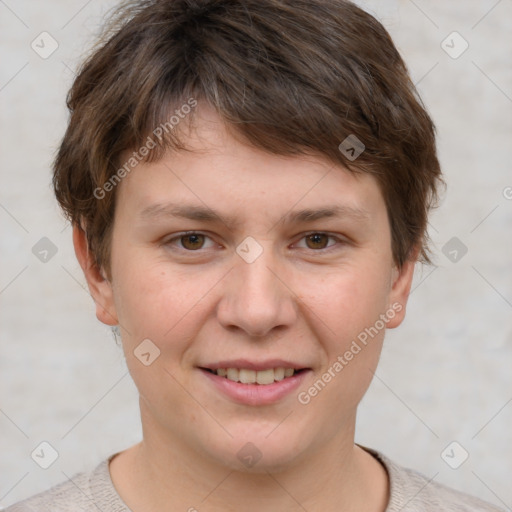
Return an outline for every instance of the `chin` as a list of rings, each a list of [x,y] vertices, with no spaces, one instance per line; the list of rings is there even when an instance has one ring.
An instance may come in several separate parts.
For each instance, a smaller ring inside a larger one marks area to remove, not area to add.
[[[244,473],[258,474],[275,473],[286,470],[295,464],[303,451],[304,446],[299,446],[303,443],[297,436],[297,431],[288,432],[284,429],[278,436],[275,432],[268,434],[273,429],[265,428],[255,428],[253,432],[246,428],[242,436],[233,432],[234,436],[221,449],[210,454],[217,464],[221,464],[232,470]]]

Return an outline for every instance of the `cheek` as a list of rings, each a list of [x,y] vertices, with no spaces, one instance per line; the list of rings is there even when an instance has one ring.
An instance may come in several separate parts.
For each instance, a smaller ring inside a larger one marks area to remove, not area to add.
[[[390,290],[388,277],[389,273],[383,268],[376,269],[369,266],[361,269],[352,268],[333,273],[315,286],[304,300],[308,300],[308,305],[325,323],[338,343],[348,338],[357,336],[360,331],[374,324],[385,311]]]
[[[150,409],[154,417],[160,417],[162,421],[168,421],[169,404],[173,403],[173,411],[182,419],[190,416],[195,409],[193,402],[183,387],[184,382],[180,367],[189,363],[188,350],[205,320],[206,310],[206,301],[200,300],[214,284],[206,275],[204,279],[194,280],[178,272],[171,272],[162,264],[144,263],[141,259],[126,257],[132,264],[124,263],[117,267],[115,294],[116,306],[122,331],[123,347],[127,366],[142,398],[144,407]]]
[[[327,393],[322,392],[319,402],[325,402],[326,409],[330,409],[329,403],[339,403],[339,414],[344,414],[348,409],[357,405],[369,386],[379,359],[385,332],[385,324],[381,318],[386,312],[389,289],[388,278],[390,270],[378,265],[358,269],[352,268],[332,274],[329,278],[317,284],[308,297],[308,305],[314,313],[313,317],[317,317],[316,323],[318,327],[317,336],[321,341],[325,355],[322,362],[322,376],[317,388],[322,389],[325,382]]]
[[[153,341],[162,351],[171,352],[175,356],[185,351],[189,344],[203,324],[208,313],[207,308],[208,301],[204,299],[219,280],[221,276],[204,273],[199,280],[187,273],[169,269],[169,265],[165,263],[153,262],[137,256],[129,256],[117,268],[117,285],[113,288],[117,312],[123,334],[123,342],[127,349],[133,350],[141,341],[147,338]],[[180,359],[172,356],[171,361]]]

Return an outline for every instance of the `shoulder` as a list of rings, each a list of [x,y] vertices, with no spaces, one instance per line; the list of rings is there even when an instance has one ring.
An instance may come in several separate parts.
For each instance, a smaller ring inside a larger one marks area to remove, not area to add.
[[[74,475],[68,480],[58,484],[51,488],[30,497],[7,508],[4,512],[45,512],[47,511],[62,512],[74,510],[87,511],[89,510],[86,505],[89,500],[87,493],[89,480],[88,473],[85,472]]]
[[[395,463],[385,456],[377,451],[365,448],[381,462],[387,470],[390,480],[390,500],[386,512],[396,512],[400,511],[409,512],[503,512],[503,510],[468,494],[463,493],[439,483],[412,469],[403,467]]]
[[[77,473],[66,480],[45,491],[32,496],[7,508],[2,512],[98,512],[99,503],[103,512],[130,512],[128,508],[122,503],[113,486],[108,469],[108,464],[113,455],[103,461],[91,471]]]

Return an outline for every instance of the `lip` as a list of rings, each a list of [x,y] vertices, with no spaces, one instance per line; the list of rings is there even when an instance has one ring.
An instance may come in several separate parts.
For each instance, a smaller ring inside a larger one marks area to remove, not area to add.
[[[296,391],[306,377],[313,370],[309,369],[304,369],[298,373],[272,384],[263,385],[257,384],[247,384],[235,382],[210,372],[204,368],[198,368],[201,372],[217,390],[230,399],[240,404],[255,406],[267,405],[275,403]],[[240,366],[234,365],[234,361],[230,361],[230,366],[219,366],[213,369],[230,367],[233,368],[259,369],[273,368],[266,363],[264,368],[258,362],[248,366],[247,362]],[[282,362],[274,367],[286,366]],[[290,368],[294,368],[294,364],[286,367]]]

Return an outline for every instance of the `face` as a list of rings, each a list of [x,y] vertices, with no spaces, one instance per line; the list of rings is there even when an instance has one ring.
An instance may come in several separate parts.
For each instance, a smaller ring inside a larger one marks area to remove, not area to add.
[[[105,323],[120,326],[127,364],[140,394],[144,436],[177,441],[184,449],[224,466],[240,469],[247,456],[261,457],[254,470],[276,469],[306,460],[344,438],[352,442],[356,409],[370,382],[380,354],[385,328],[398,326],[403,317],[414,265],[412,261],[397,270],[392,259],[390,228],[384,200],[374,179],[369,174],[354,174],[319,157],[279,157],[245,145],[229,134],[215,114],[202,106],[187,142],[197,151],[169,154],[156,163],[140,164],[119,184],[111,248],[111,280],[105,280],[83,263],[88,259],[77,230],[74,243],[97,305],[97,317]]]

